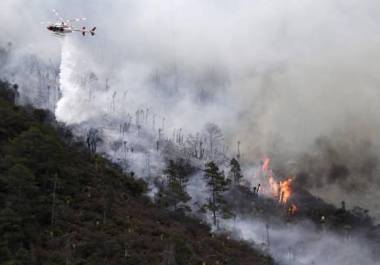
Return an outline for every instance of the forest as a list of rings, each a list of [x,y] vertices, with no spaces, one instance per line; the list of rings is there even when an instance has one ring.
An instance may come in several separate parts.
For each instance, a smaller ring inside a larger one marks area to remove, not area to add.
[[[190,199],[184,188],[194,168],[183,160],[168,161],[165,173],[169,176],[166,184],[161,186],[156,198],[152,200],[146,196],[148,185],[136,176],[134,172],[124,172],[119,166],[94,152],[89,144],[74,136],[70,129],[55,121],[54,115],[48,111],[27,106],[19,106],[14,103],[18,95],[17,87],[1,80],[0,88],[0,264],[149,264],[185,265],[190,264],[206,265],[211,264],[269,265],[274,263],[268,255],[253,249],[249,243],[232,239],[227,232],[214,233],[208,225],[202,221],[185,214],[189,210],[185,203]],[[211,198],[203,208],[212,211],[215,224],[217,216],[231,214],[221,194],[231,185],[214,163],[210,162],[205,167],[204,176],[207,180]],[[240,170],[236,160],[231,162],[231,169],[234,174],[233,182],[239,182]]]

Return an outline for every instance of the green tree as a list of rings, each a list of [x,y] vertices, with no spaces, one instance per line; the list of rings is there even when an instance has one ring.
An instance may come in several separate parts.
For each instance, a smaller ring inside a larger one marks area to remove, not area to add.
[[[46,175],[50,178],[53,172],[57,172],[58,168],[62,163],[64,159],[63,152],[64,152],[63,145],[55,131],[51,127],[42,125],[36,125],[31,127],[26,131],[22,132],[19,136],[11,140],[9,144],[4,149],[12,160],[10,162],[22,164],[27,167],[34,170],[34,174],[37,176]]]
[[[223,193],[228,190],[228,188],[230,181],[226,179],[223,172],[219,170],[218,166],[212,161],[205,165],[204,173],[204,177],[206,181],[207,186],[210,192],[210,196],[207,203],[203,206],[212,212],[214,225],[217,225],[217,213],[223,214],[224,217],[228,217],[230,214],[227,204],[223,197]]]
[[[30,221],[34,219],[34,213],[38,196],[38,188],[36,185],[35,178],[30,169],[24,166],[19,164],[14,164],[4,175],[0,175],[0,183],[2,187],[0,191],[1,206],[5,207],[9,207],[13,209],[17,209],[18,214],[23,217],[23,221]],[[22,228],[26,228],[25,224]]]
[[[6,200],[14,200],[15,202],[20,201],[32,200],[38,191],[38,187],[36,185],[35,177],[29,168],[26,167],[21,164],[15,164],[9,169],[7,173],[2,179],[3,187],[8,193]]]
[[[13,255],[22,247],[23,240],[25,239],[22,229],[22,219],[16,212],[9,208],[6,208],[0,211],[0,263],[2,264],[6,262],[11,260]]]
[[[189,195],[186,190],[187,185],[191,171],[188,164],[182,158],[177,161],[169,160],[168,164],[164,172],[167,177],[167,183],[166,187],[162,187],[159,196],[159,202],[165,204],[166,206],[173,207],[177,210],[178,205],[182,203],[182,206],[192,198]],[[182,207],[182,209],[189,210],[188,207]]]
[[[238,185],[239,185],[243,177],[243,176],[241,173],[241,169],[240,164],[237,159],[233,158],[230,162],[230,176],[233,183],[233,184]]]

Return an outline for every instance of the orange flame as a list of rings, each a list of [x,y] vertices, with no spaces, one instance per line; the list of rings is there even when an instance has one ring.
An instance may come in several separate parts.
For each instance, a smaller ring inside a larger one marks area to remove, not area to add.
[[[262,171],[267,173],[269,182],[270,190],[273,196],[274,197],[278,199],[279,203],[284,204],[286,204],[289,200],[292,194],[292,177],[289,177],[285,180],[277,182],[274,178],[273,175],[272,171],[270,169],[270,159],[266,157],[263,161],[262,167]],[[292,206],[296,207],[294,204]]]
[[[279,202],[283,204],[285,204],[287,203],[289,199],[292,194],[292,179],[290,176],[287,180],[281,181],[280,180],[279,186],[280,184],[279,195]]]

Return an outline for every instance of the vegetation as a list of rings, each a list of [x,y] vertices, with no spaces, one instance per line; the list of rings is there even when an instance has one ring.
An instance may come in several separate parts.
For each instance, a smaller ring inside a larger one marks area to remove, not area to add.
[[[237,159],[233,158],[232,158],[230,162],[230,177],[234,185],[239,185],[241,182],[243,178],[243,176],[241,172],[241,169],[240,164]]]
[[[223,196],[223,193],[228,190],[229,180],[225,178],[224,174],[219,169],[217,165],[213,161],[206,164],[204,172],[204,177],[210,192],[210,196],[208,201],[204,207],[212,212],[214,225],[217,225],[217,214],[219,213],[226,217],[230,216],[231,213]]]
[[[226,264],[253,265],[272,264],[271,259],[256,252],[247,244],[230,240],[225,235],[213,236],[208,226],[179,212],[170,212],[153,204],[144,194],[147,189],[145,182],[133,178],[130,174],[126,174],[117,166],[89,150],[86,144],[77,140],[65,126],[57,124],[49,113],[29,107],[19,107],[14,104],[17,87],[13,87],[4,82],[0,83],[0,264],[145,264],[149,265],[160,264]],[[170,189],[177,197],[174,205],[186,200],[183,192],[187,174],[182,171],[181,163],[171,162],[168,166],[167,173],[171,179]],[[215,196],[210,207],[216,211],[220,209],[221,203],[219,193],[223,191],[225,185],[217,168],[211,163],[205,173]]]
[[[186,186],[193,171],[194,170],[189,163],[188,163],[183,159],[178,159],[178,161],[169,160],[166,168],[163,173],[167,176],[166,185],[160,187],[160,190],[157,196],[157,200],[158,204],[167,208],[176,210],[181,209],[179,210],[190,211],[189,207],[185,203],[189,201],[191,198],[186,190]]]

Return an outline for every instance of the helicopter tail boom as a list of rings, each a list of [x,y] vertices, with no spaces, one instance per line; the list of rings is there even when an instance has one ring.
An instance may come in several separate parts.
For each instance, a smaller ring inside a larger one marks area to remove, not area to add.
[[[74,31],[78,31],[82,33],[83,36],[86,36],[86,33],[90,33],[93,37],[95,34],[96,27],[94,27],[90,30],[86,30],[86,27],[82,27],[82,29],[74,29]]]
[[[83,27],[81,31],[83,36],[85,36],[87,32],[88,33],[90,33],[93,37],[95,34],[96,27],[94,27],[90,30],[86,30],[86,27]]]

